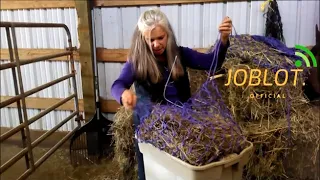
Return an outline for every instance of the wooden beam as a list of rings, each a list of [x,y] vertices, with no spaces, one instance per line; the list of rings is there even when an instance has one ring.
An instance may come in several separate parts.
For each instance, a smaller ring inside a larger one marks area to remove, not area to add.
[[[115,113],[119,110],[120,106],[120,105],[117,101],[113,100],[108,100],[100,99],[101,105],[101,111],[107,113]]]
[[[75,0],[31,0],[27,1],[23,0],[1,0],[0,3],[1,10],[8,10],[27,9],[39,9],[58,8],[74,8],[75,6]]]
[[[151,1],[143,0],[94,0],[94,6],[99,7],[112,7],[129,6],[133,6],[152,5],[162,5],[177,4],[181,4],[200,3],[221,2],[234,1],[247,1],[245,0],[155,0]]]
[[[33,49],[19,48],[18,51],[20,60],[24,60],[38,57],[43,56],[59,53],[65,52],[67,50],[61,49]],[[0,49],[0,59],[1,61],[10,59],[9,50],[7,49]],[[61,56],[63,57],[59,57],[51,59],[49,60],[51,61],[66,61],[68,60],[68,56]],[[79,53],[75,51],[74,54],[74,58],[77,62],[79,59]]]
[[[97,48],[97,60],[101,62],[117,62],[122,63],[126,62],[127,58],[127,55],[129,51],[129,49],[111,49],[101,48]],[[195,48],[196,51],[203,52],[205,52],[209,49],[207,48]]]
[[[124,63],[127,59],[128,49],[111,49],[101,48],[97,48],[96,51],[97,57],[97,61],[104,62],[115,62]]]
[[[94,116],[95,112],[95,90],[94,85],[93,52],[93,41],[92,28],[91,24],[92,24],[90,1],[76,0],[75,2],[79,25],[78,23],[78,33],[80,45],[79,52],[81,68],[81,72],[83,95],[85,117],[86,121],[90,120]]]
[[[100,48],[96,48],[97,56],[97,60],[101,62],[105,62],[122,63],[126,62],[129,49],[114,49]],[[60,53],[64,51],[63,49],[26,49],[23,48],[19,49],[19,59],[24,60],[41,56],[43,56],[56,53]],[[0,61],[7,60],[9,60],[9,53],[8,49],[0,49]],[[67,56],[63,56],[65,57],[54,58],[49,60],[50,61],[67,61]],[[193,48],[196,50],[200,52],[205,52],[209,49],[207,48]],[[74,54],[74,57],[75,61],[79,61],[79,53],[77,50]],[[310,50],[313,46],[307,46]]]
[[[27,97],[26,99],[26,103],[27,109],[46,109],[64,99],[62,98],[47,98],[31,97]],[[117,112],[120,107],[120,105],[117,101],[113,100],[100,99],[102,112],[107,113],[113,113]],[[75,110],[74,104],[74,100],[73,99],[57,108],[55,110],[73,111]],[[83,99],[79,99],[79,110],[83,113],[84,109]],[[4,101],[13,97],[14,96],[0,96],[0,102]],[[15,108],[17,107],[17,103],[13,103],[5,107]]]
[[[127,61],[127,57],[129,50],[130,49],[112,49],[102,48],[98,48],[96,49],[97,55],[97,60],[101,62],[119,63],[124,63]],[[206,53],[204,52],[208,51],[209,47],[207,48],[192,48],[195,50],[199,52]],[[310,49],[314,46],[305,46]]]

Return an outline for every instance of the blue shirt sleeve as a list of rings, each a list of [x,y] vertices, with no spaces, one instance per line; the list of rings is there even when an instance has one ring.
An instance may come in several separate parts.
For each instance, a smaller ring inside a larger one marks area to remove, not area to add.
[[[134,82],[135,81],[134,74],[132,66],[132,64],[128,62],[126,62],[123,67],[119,77],[116,79],[112,85],[111,89],[111,93],[112,95],[118,103],[122,105],[121,98],[122,93],[127,89],[129,89]]]
[[[186,67],[187,66],[194,69],[203,70],[209,70],[212,63],[214,57],[215,51],[213,51],[209,53],[202,53],[195,50],[191,49],[187,47],[183,47],[183,55],[184,59],[181,60],[186,63]],[[216,69],[219,69],[222,65],[224,61],[226,54],[228,48],[230,44],[229,40],[226,45],[224,45],[221,43],[218,54],[218,60]]]

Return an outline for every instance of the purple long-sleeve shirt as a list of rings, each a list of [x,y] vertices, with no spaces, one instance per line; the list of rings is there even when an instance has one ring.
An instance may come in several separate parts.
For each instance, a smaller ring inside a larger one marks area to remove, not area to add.
[[[182,47],[182,51],[184,59],[182,59],[186,65],[186,66],[194,69],[209,70],[213,60],[214,56],[214,52],[208,53],[201,53],[187,47]],[[127,61],[124,65],[119,77],[115,80],[111,88],[111,93],[112,95],[118,103],[122,104],[121,100],[121,96],[123,92],[127,89],[129,89],[136,79],[135,78],[133,70],[131,63]],[[177,89],[173,85],[173,83],[169,83],[166,90],[166,98],[173,102],[179,101],[177,94]],[[226,52],[229,45],[229,40],[226,46],[221,43],[218,56],[218,62],[217,66],[220,67],[224,61]],[[166,71],[164,75],[164,79],[166,82],[170,71]]]

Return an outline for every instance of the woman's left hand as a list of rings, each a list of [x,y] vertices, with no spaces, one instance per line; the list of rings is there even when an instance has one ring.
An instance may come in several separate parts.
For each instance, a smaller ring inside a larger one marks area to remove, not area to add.
[[[230,33],[231,35],[232,29],[232,21],[229,17],[225,17],[223,20],[223,21],[219,26],[219,31],[221,34],[221,40],[224,45],[227,44]]]

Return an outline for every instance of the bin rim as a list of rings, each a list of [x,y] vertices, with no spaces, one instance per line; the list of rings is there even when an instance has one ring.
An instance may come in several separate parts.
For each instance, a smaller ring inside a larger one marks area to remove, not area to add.
[[[138,141],[139,144],[144,144],[142,145],[150,146],[158,151],[160,151],[170,158],[188,168],[192,170],[199,171],[204,170],[218,166],[220,166],[226,164],[234,164],[240,161],[240,160],[244,155],[248,154],[252,151],[253,147],[253,143],[247,140],[244,142],[246,142],[250,145],[244,149],[239,153],[241,154],[236,154],[236,155],[227,159],[218,161],[217,162],[213,162],[205,165],[199,166],[192,165],[176,157],[171,155],[168,153],[157,148],[153,145],[149,143],[141,142]],[[143,153],[143,151],[140,152]]]

